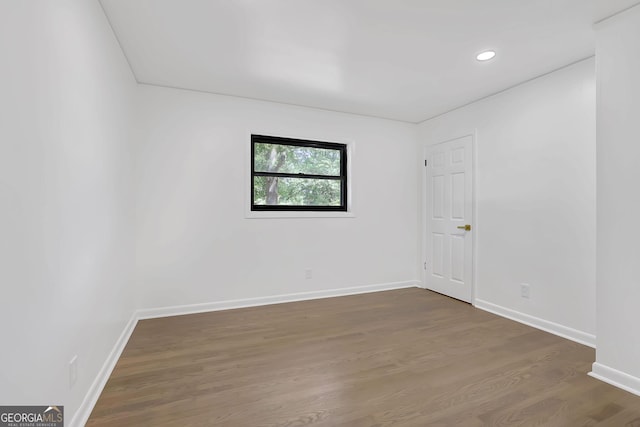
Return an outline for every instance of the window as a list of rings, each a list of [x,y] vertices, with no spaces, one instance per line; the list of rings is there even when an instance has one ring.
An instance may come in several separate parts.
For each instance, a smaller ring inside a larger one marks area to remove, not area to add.
[[[347,144],[304,140],[258,135],[251,135],[251,166],[252,172],[251,211],[347,211]]]

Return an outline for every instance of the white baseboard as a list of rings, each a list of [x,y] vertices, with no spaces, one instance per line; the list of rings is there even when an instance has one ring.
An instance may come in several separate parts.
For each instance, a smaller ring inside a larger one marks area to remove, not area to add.
[[[510,309],[482,300],[476,299],[474,305],[478,308],[492,313],[533,327],[576,342],[590,347],[595,348],[596,344],[596,336],[585,332],[581,331],[556,323],[539,318]]]
[[[634,394],[640,396],[640,378],[628,374],[602,364],[595,362],[592,366],[592,371],[587,375]]]
[[[69,424],[70,427],[81,427],[85,425],[100,395],[119,359],[130,337],[134,330],[138,320],[137,313],[134,312],[115,344],[108,356],[77,411],[76,411]]]
[[[138,319],[147,319],[199,313],[232,309],[300,301],[343,296],[398,289],[413,287],[418,287],[418,281],[404,281],[402,282],[396,282],[362,286],[307,292],[284,294],[272,296],[214,302],[195,304],[163,307],[159,308],[143,309],[137,311]]]

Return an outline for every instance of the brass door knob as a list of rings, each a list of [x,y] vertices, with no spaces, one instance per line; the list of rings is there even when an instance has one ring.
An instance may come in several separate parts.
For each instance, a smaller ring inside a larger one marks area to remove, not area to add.
[[[457,226],[458,229],[464,229],[466,231],[470,231],[471,229],[471,225],[467,224],[463,226]]]

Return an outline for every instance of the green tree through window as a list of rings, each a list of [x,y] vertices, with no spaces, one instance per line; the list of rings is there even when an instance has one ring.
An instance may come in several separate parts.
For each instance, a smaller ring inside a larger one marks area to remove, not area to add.
[[[252,135],[252,210],[325,210],[346,211],[346,144],[341,144],[257,135]]]

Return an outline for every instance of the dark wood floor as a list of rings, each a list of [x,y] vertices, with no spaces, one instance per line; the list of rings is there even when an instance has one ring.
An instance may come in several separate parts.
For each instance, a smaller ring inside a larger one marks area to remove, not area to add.
[[[640,398],[587,376],[595,350],[499,317],[429,291],[414,288],[394,291],[140,321],[87,423],[91,426],[324,426],[502,426],[531,425],[560,426],[640,426]]]

